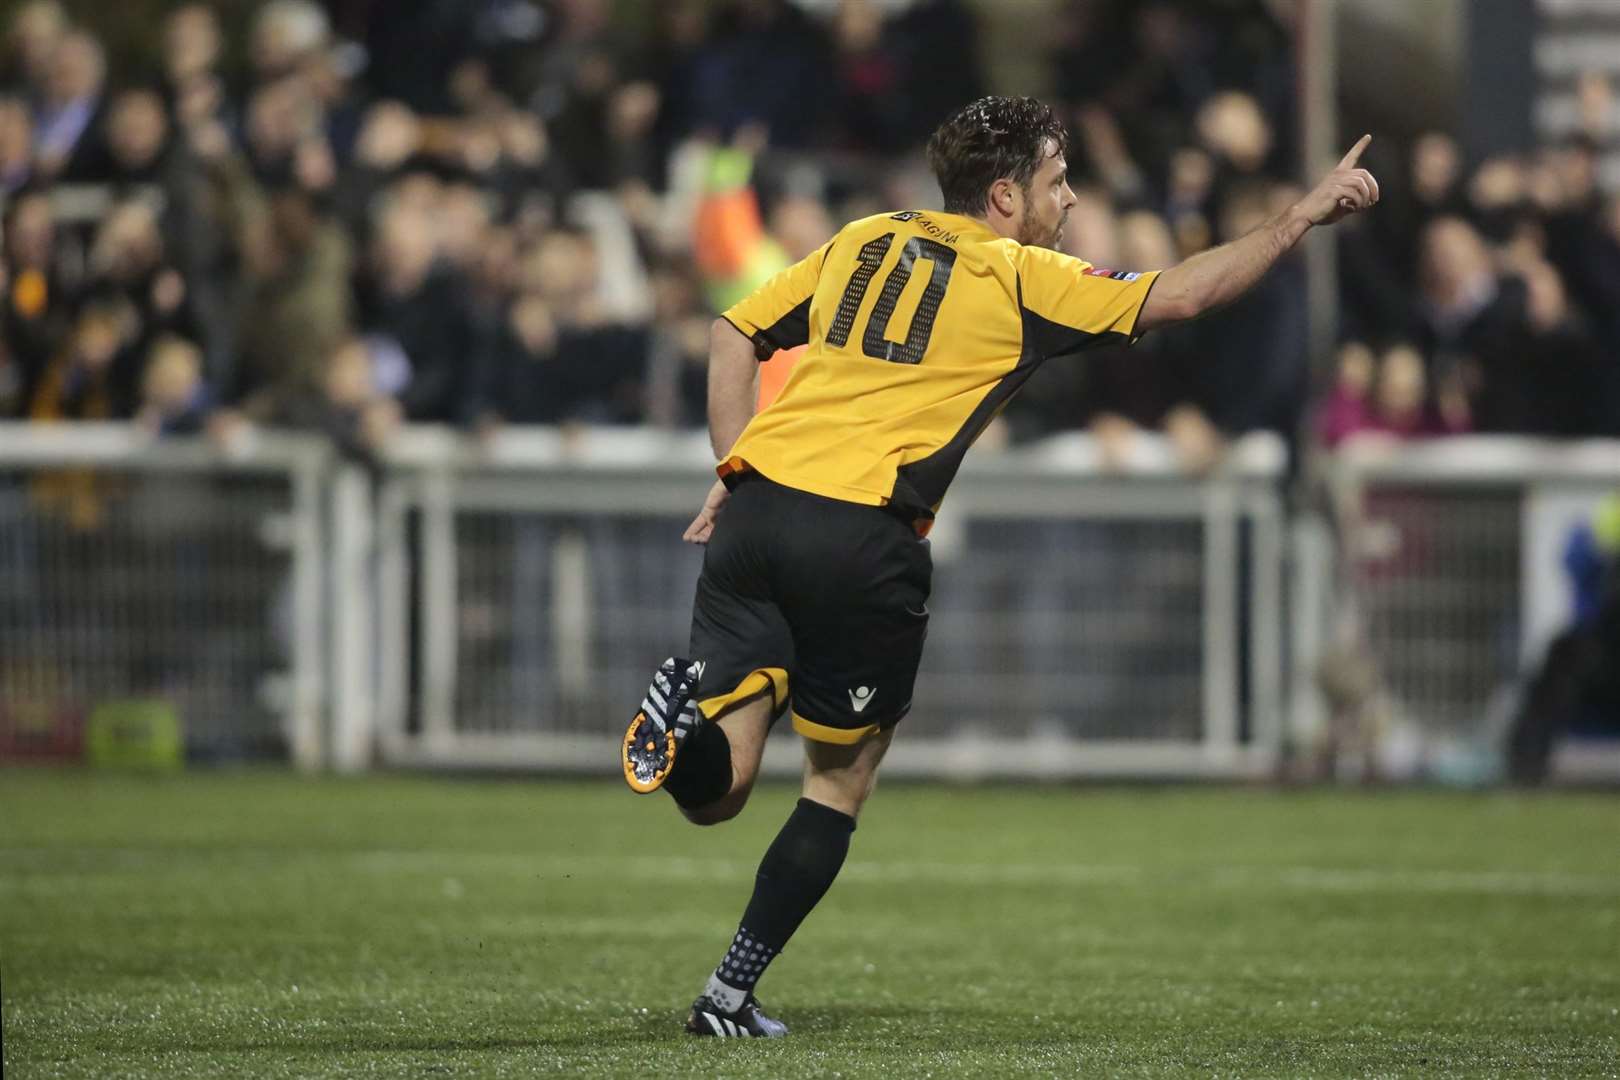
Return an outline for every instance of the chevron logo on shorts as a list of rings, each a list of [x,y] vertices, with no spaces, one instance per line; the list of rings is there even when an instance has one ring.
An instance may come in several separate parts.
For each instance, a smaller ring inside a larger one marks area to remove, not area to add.
[[[857,713],[861,713],[874,696],[877,688],[862,686],[848,691],[852,708]]]

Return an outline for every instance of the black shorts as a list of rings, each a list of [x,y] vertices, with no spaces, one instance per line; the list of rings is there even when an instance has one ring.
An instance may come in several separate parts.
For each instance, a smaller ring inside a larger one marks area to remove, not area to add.
[[[792,704],[794,730],[816,741],[849,744],[897,723],[909,710],[926,634],[932,566],[928,545],[905,521],[881,508],[837,500],[786,487],[754,474],[739,480],[708,542],[694,603],[690,657],[704,663],[699,706],[710,719],[769,693],[777,718]]]

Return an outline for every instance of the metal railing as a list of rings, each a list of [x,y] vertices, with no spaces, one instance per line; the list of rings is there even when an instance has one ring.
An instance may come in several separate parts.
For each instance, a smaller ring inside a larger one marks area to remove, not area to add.
[[[683,650],[701,551],[678,541],[712,474],[702,436],[625,429],[511,430],[482,442],[430,427],[408,429],[373,471],[339,460],[320,437],[261,432],[229,455],[200,439],[153,440],[128,425],[0,425],[0,736],[79,723],[105,703],[160,698],[178,712],[193,754],[222,759],[285,756],[303,768],[400,764],[611,771],[617,730],[657,660]],[[1467,438],[1419,444],[1353,443],[1329,463],[1338,520],[1283,516],[1278,445],[1249,441],[1212,477],[1188,479],[1152,441],[1127,475],[1101,470],[1089,439],[1068,435],[1030,449],[972,455],[936,524],[934,619],[914,708],[888,762],[891,772],[941,776],[1246,775],[1271,769],[1285,743],[1307,750],[1323,726],[1320,660],[1337,646],[1348,614],[1396,724],[1422,757],[1449,746],[1495,747],[1526,673],[1569,619],[1570,591],[1561,562],[1566,536],[1620,487],[1620,444]],[[1585,746],[1559,759],[1562,776],[1613,775],[1620,755]],[[792,739],[772,739],[768,768],[796,768]]]
[[[176,711],[191,753],[228,760],[286,756],[305,769],[324,761],[322,505],[331,454],[321,438],[262,433],[227,457],[200,440],[153,440],[128,424],[0,424],[0,725],[10,741],[82,727],[96,708],[126,701],[161,699]]]
[[[1215,474],[1200,481],[1180,474],[1161,447],[1128,476],[1101,471],[1090,439],[1069,435],[1034,449],[971,456],[932,534],[936,568],[931,637],[912,712],[885,768],[891,772],[949,776],[1232,775],[1261,772],[1273,764],[1281,741],[1283,520],[1277,481],[1284,462],[1279,444],[1251,439]],[[678,540],[714,475],[702,436],[622,430],[511,431],[478,445],[441,431],[410,431],[391,448],[377,493],[378,606],[376,724],[385,761],[470,767],[611,769],[621,728],[657,661],[684,648],[701,552]],[[791,741],[773,740],[766,768],[796,769]]]
[[[1318,654],[1317,644],[1352,632],[1363,644],[1374,666],[1373,677],[1397,731],[1384,735],[1387,743],[1405,742],[1408,764],[1422,770],[1443,767],[1446,756],[1494,757],[1530,670],[1572,618],[1572,592],[1562,561],[1569,532],[1589,521],[1601,499],[1620,492],[1620,441],[1577,442],[1481,436],[1396,444],[1380,439],[1351,441],[1331,461],[1330,474],[1339,519],[1336,575],[1321,543],[1296,565],[1301,590],[1311,581],[1338,580],[1334,598],[1297,624],[1313,646],[1301,652],[1306,661]],[[1614,774],[1620,761],[1612,749],[1580,745],[1560,759],[1561,775]],[[1310,712],[1295,712],[1302,743],[1316,726]],[[1307,662],[1295,674],[1308,679]]]

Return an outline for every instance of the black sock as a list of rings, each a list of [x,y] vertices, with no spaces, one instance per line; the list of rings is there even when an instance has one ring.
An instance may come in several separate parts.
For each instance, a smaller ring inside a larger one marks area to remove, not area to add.
[[[697,725],[681,742],[674,765],[663,785],[681,808],[697,809],[715,802],[729,792],[733,780],[730,744],[725,732],[717,723],[705,722]]]
[[[847,855],[855,820],[850,816],[803,797],[761,861],[756,877],[756,884],[733,945],[711,979],[707,993],[728,1010],[734,1010],[833,883]]]

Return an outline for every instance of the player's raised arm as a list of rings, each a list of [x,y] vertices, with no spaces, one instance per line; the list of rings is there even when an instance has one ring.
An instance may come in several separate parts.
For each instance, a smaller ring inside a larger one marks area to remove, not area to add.
[[[1351,213],[1366,210],[1379,201],[1378,181],[1357,163],[1372,137],[1364,134],[1329,175],[1292,207],[1236,240],[1198,254],[1161,273],[1147,299],[1137,323],[1138,332],[1171,323],[1191,319],[1234,300],[1253,286],[1314,226],[1332,224]]]

